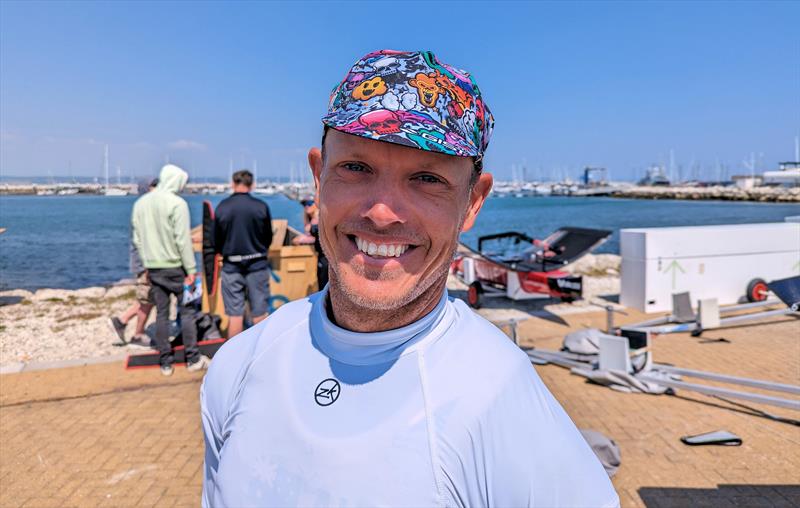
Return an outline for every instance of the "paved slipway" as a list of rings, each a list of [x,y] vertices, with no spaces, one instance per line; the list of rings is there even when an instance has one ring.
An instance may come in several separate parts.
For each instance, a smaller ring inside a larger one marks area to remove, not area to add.
[[[203,373],[190,373],[180,366],[172,378],[163,378],[156,369],[126,371],[120,361],[65,368],[27,371],[0,376],[0,432],[4,437],[0,452],[0,506],[197,506],[201,495],[203,442],[200,427],[198,392]],[[590,383],[564,369],[551,365],[534,367],[579,428],[595,429],[614,439],[621,449],[622,465],[613,480],[624,506],[800,506],[800,427],[767,419],[721,400],[683,391],[674,396],[622,393]],[[682,333],[655,338],[652,348],[657,361],[684,367],[800,385],[800,320],[786,315],[755,325],[706,332],[700,339]],[[585,327],[604,327],[603,298],[592,297],[582,306],[496,300],[479,312],[499,324],[510,318],[522,319],[517,328],[520,345],[557,350],[566,332]],[[687,447],[679,441],[680,436],[725,429],[743,437],[742,447]],[[800,420],[800,413],[766,406],[753,408]],[[630,309],[616,318],[620,324],[641,320],[643,315]],[[459,297],[463,288],[452,282],[450,292]],[[594,273],[610,270],[592,262]],[[85,306],[91,310],[96,304],[89,295]],[[614,277],[600,277],[602,286]],[[74,310],[61,310],[66,315],[74,316]],[[129,302],[112,302],[122,308]],[[5,326],[8,314],[0,314]]]

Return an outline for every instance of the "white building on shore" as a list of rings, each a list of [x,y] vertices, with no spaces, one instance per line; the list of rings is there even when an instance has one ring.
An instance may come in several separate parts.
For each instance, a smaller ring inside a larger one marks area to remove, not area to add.
[[[800,161],[794,161],[792,162],[783,162],[779,163],[779,170],[775,171],[768,171],[763,173],[763,185],[776,185],[788,187],[800,187]]]

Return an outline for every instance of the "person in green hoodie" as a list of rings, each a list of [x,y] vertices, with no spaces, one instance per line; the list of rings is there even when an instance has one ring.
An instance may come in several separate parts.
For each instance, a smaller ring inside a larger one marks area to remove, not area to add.
[[[139,198],[134,205],[132,215],[133,241],[148,274],[157,311],[155,341],[160,354],[161,373],[166,376],[172,375],[174,359],[169,339],[169,317],[170,295],[176,295],[181,319],[181,328],[188,370],[194,371],[206,369],[211,359],[199,353],[193,310],[182,302],[183,288],[194,284],[197,270],[190,233],[190,216],[187,202],[179,196],[188,181],[188,174],[177,166],[168,163],[160,171],[158,188]]]

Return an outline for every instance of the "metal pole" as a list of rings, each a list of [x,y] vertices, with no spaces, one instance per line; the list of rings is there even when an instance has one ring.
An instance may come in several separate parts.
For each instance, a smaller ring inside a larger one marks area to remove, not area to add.
[[[629,325],[625,325],[625,328],[643,328],[666,324],[671,323],[674,317],[671,315],[666,317],[656,318],[638,323],[634,323]]]
[[[591,367],[584,362],[574,361],[561,357],[557,354],[549,353],[542,351],[530,349],[531,350],[524,350],[528,355],[529,357],[543,360],[567,368],[589,368]]]
[[[753,314],[746,314],[738,316],[734,316],[720,319],[719,326],[713,329],[722,328],[732,324],[745,322],[770,317],[790,314],[795,311],[789,308],[766,311]],[[699,324],[695,322],[670,325],[658,326],[654,327],[644,326],[640,324],[634,325],[626,328],[646,330],[656,334],[661,334],[685,332],[690,332],[701,328]]]
[[[782,304],[781,300],[774,298],[756,302],[740,304],[720,309],[720,313],[732,312],[742,310],[777,304]]]
[[[746,322],[754,319],[758,319],[789,314],[793,312],[790,308],[785,308],[771,311],[767,311],[754,314],[736,316],[720,319],[720,327],[735,323]]]
[[[777,391],[800,395],[800,386],[772,382],[713,373],[682,368],[658,364],[653,365],[654,370],[688,376],[697,378],[742,385],[766,390]]]
[[[743,399],[751,402],[772,405],[800,411],[800,401],[796,401],[775,397],[709,386],[664,379],[654,376],[640,374],[635,377],[640,380],[663,386],[680,389],[684,389],[710,395]]]

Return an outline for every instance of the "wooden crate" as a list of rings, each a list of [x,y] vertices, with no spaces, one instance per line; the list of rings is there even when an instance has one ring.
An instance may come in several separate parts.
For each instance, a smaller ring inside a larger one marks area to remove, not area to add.
[[[308,245],[292,246],[290,240],[300,233],[288,226],[288,221],[284,219],[274,219],[272,223],[273,233],[273,240],[269,250],[269,258],[272,269],[279,280],[272,278],[270,284],[270,291],[273,296],[283,295],[290,301],[305,297],[318,290],[316,273],[317,259],[313,246]],[[209,298],[208,289],[203,276],[203,290],[202,311],[221,316],[223,330],[227,330],[227,318],[225,314],[221,290],[217,281],[218,289],[213,298]],[[202,227],[198,226],[192,230],[193,245],[195,252],[202,252]]]

